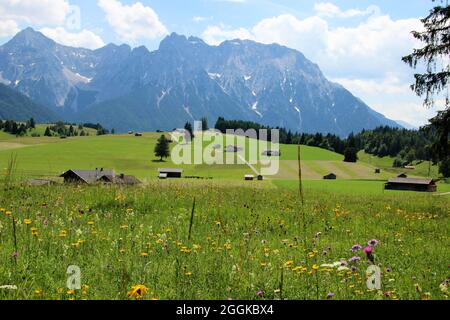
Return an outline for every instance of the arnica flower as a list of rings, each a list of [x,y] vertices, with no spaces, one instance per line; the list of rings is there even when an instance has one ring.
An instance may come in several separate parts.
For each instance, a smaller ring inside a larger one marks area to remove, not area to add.
[[[373,239],[368,241],[368,245],[371,247],[373,247],[379,244],[380,242],[379,240]]]
[[[11,216],[12,214],[12,212],[11,211],[7,211],[4,213],[8,216]]]
[[[143,251],[140,255],[142,256],[140,257],[148,257],[148,253],[144,252]]]
[[[360,244],[357,244],[353,245],[351,250],[354,252],[355,252],[362,249],[362,246]]]
[[[139,284],[134,286],[133,286],[130,292],[128,292],[128,297],[131,298],[138,299],[142,299],[143,297],[149,290],[146,286]]]
[[[328,293],[326,298],[328,299],[326,300],[332,300],[334,298],[335,294],[330,292],[331,293]]]
[[[33,222],[29,219],[24,219],[24,223],[25,225],[29,225]]]
[[[31,228],[32,235],[37,236],[38,234],[38,229],[36,228]]]

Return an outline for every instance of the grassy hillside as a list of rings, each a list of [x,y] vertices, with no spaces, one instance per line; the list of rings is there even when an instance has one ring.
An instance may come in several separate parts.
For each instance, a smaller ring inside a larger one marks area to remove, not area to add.
[[[389,157],[384,157],[382,158],[368,154],[363,151],[358,153],[359,160],[392,173],[396,174],[404,172],[411,176],[417,176],[437,178],[439,177],[438,166],[434,165],[430,166],[430,162],[426,161],[414,162],[415,169],[393,168],[392,166],[395,158]]]
[[[12,155],[17,155],[17,167],[16,174],[19,179],[54,177],[69,169],[84,169],[107,168],[115,169],[118,174],[122,172],[134,175],[144,181],[149,181],[157,178],[158,168],[183,168],[185,176],[198,176],[230,181],[241,181],[246,174],[255,174],[246,164],[234,165],[208,165],[204,164],[194,165],[176,165],[169,159],[160,163],[153,153],[156,142],[162,133],[147,133],[140,137],[132,135],[118,135],[96,136],[95,130],[91,130],[89,137],[75,137],[62,140],[56,137],[23,137],[17,138],[3,133],[0,137],[0,167],[3,171]],[[311,188],[334,191],[361,192],[381,193],[383,182],[401,170],[392,170],[389,166],[389,159],[374,159],[364,154],[360,154],[361,161],[357,163],[346,163],[342,161],[342,155],[314,147],[302,146],[301,150],[303,178]],[[280,145],[281,153],[279,173],[274,176],[268,176],[266,184],[296,187],[298,178],[297,145]],[[240,145],[246,144],[246,151],[237,152],[248,160],[249,140],[245,138],[245,142],[236,143]],[[323,181],[323,176],[331,172],[336,174],[338,181]],[[419,176],[424,175],[424,163],[414,170],[413,176]],[[45,125],[38,125],[35,132],[41,134],[45,129]],[[375,167],[381,167],[381,174],[375,174]],[[438,191],[446,191],[445,186],[440,186]],[[260,171],[260,164],[255,164],[256,169]],[[222,142],[222,147],[228,144],[233,142]],[[265,145],[260,151],[270,148]],[[271,149],[279,148],[272,145]]]

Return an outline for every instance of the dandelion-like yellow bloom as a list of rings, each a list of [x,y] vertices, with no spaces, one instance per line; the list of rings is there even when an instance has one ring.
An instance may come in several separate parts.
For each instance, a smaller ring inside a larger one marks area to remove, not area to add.
[[[25,225],[29,225],[33,222],[29,219],[24,219],[24,223]]]
[[[191,272],[187,272],[186,271],[185,276],[190,277],[194,274]]]
[[[10,211],[5,211],[5,213],[7,216],[11,216],[12,214],[12,212]]]
[[[128,297],[131,298],[138,299],[142,299],[143,297],[149,290],[145,285],[139,284],[134,286],[133,286],[130,292],[128,292]]]
[[[38,229],[36,228],[31,228],[31,232],[33,236],[37,236],[38,234]]]
[[[150,255],[148,253],[144,252],[143,251],[140,255],[142,256],[140,257],[147,257]]]
[[[93,221],[88,221],[87,224],[92,226],[93,225],[96,223]]]
[[[69,290],[65,293],[67,293],[67,295],[74,295],[75,294],[75,290]]]
[[[67,231],[65,230],[61,230],[59,234],[59,237],[67,237]]]

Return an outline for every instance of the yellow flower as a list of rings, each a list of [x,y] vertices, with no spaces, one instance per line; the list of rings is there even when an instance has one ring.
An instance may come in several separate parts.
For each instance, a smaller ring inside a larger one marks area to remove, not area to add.
[[[59,237],[66,237],[67,235],[67,231],[65,230],[61,230],[59,234]]]
[[[88,222],[87,223],[87,224],[92,226],[93,225],[96,223],[94,221],[90,221]]]
[[[31,228],[31,231],[32,235],[37,236],[38,234],[38,229],[36,228]]]
[[[69,290],[65,293],[67,293],[67,295],[74,295],[75,294],[75,290]]]
[[[119,228],[124,229],[128,229],[129,226],[127,225],[123,225]]]
[[[150,255],[148,253],[144,252],[143,251],[140,255],[142,256],[140,257],[147,257]]]
[[[5,213],[7,216],[11,216],[12,214],[12,212],[10,211],[5,211]]]
[[[5,209],[4,208],[0,208],[0,212],[5,212]]]
[[[134,286],[133,286],[130,292],[128,292],[128,296],[129,298],[142,299],[143,297],[149,290],[146,286],[139,284]]]
[[[37,289],[34,291],[35,295],[42,295],[43,293],[42,289]]]
[[[283,265],[287,268],[292,267],[294,263],[294,261],[290,260],[292,261],[288,261]]]
[[[319,269],[319,265],[315,264],[312,266],[312,270],[315,271],[317,271]]]
[[[185,276],[190,277],[194,274],[191,272],[187,272],[186,271]]]
[[[29,225],[33,222],[29,219],[24,219],[24,223],[25,225]]]

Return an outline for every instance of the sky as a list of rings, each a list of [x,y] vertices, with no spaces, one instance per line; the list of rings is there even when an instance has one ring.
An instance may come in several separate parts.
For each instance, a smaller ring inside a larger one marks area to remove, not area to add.
[[[421,46],[411,35],[411,30],[421,30],[420,18],[425,17],[434,4],[431,0],[321,0],[140,0],[0,0],[0,44],[5,43],[19,31],[27,27],[33,27],[61,44],[95,49],[110,43],[126,43],[134,47],[143,45],[155,51],[164,37],[173,32],[200,37],[210,44],[215,46],[228,39],[249,39],[263,43],[277,43],[301,51],[308,59],[318,64],[327,78],[344,86],[374,109],[392,119],[405,121],[415,126],[424,125],[442,106],[442,101],[433,109],[426,109],[422,104],[423,99],[415,95],[410,88],[415,71],[401,61],[401,57]]]

